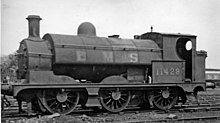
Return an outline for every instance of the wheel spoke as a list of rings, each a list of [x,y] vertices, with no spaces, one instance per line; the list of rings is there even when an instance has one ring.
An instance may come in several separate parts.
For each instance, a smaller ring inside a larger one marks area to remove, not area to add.
[[[51,107],[56,104],[56,101],[53,102],[48,106]]]
[[[171,104],[168,98],[167,100],[167,104],[170,105]]]
[[[66,96],[69,98],[76,98],[78,96],[74,95],[72,96]]]
[[[168,99],[170,98],[167,99],[168,104],[170,104],[172,102]]]
[[[114,108],[117,109],[119,108],[117,104],[117,101],[114,101]]]
[[[167,106],[167,102],[165,98],[164,101],[164,106]]]
[[[161,96],[161,95],[155,95],[154,98],[162,97]]]
[[[119,98],[124,102],[125,102],[127,101],[123,98]]]
[[[75,103],[68,99],[65,101],[71,103],[69,104],[73,104]]]
[[[59,109],[60,105],[60,103],[57,103],[57,104],[55,109]]]
[[[112,101],[110,106],[112,110],[113,108],[114,110],[114,101]]]
[[[46,99],[48,101],[52,101],[57,99],[55,98],[50,98]]]
[[[168,97],[168,99],[172,100],[176,97],[169,96],[171,97]]]
[[[164,106],[164,99],[162,97],[160,102],[161,106]]]
[[[112,98],[111,100],[110,98],[106,104],[107,106],[111,101],[112,103]]]
[[[107,96],[103,98],[104,100],[112,98],[110,97],[112,96]]]
[[[107,90],[106,95],[111,95],[113,91],[108,91]]]
[[[71,107],[69,105],[66,101],[65,103],[66,107],[69,108]]]
[[[119,108],[118,101],[115,101],[115,109],[118,109]]]
[[[154,93],[158,95],[161,95],[161,91],[155,91]]]
[[[63,112],[63,105],[61,103],[59,106],[60,111]]]
[[[122,105],[122,104],[119,98],[118,103],[121,107]]]
[[[162,99],[162,97],[159,97],[161,98],[157,99],[156,103],[159,103]]]

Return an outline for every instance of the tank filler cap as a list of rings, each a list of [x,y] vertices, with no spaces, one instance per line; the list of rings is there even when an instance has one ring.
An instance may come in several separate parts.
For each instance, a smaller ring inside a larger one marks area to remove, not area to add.
[[[95,27],[92,23],[88,22],[83,22],[85,23],[81,23],[78,28],[78,35],[92,36],[96,36],[96,31]]]

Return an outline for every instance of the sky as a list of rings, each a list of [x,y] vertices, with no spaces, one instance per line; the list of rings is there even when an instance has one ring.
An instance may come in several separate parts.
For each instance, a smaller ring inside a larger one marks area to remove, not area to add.
[[[97,36],[106,37],[109,35],[119,34],[121,38],[133,38],[134,35],[139,35],[150,31],[151,24],[153,27],[155,32],[178,33],[190,34],[197,35],[197,50],[204,50],[208,52],[208,56],[206,60],[206,68],[216,68],[220,69],[220,0],[1,0],[1,55],[7,55],[16,52],[19,46],[19,42],[23,39],[28,37],[28,23],[25,18],[29,15],[38,15],[42,18],[40,26],[40,35],[41,37],[46,33],[69,34],[76,35],[78,26],[83,22],[90,22],[95,24]]]

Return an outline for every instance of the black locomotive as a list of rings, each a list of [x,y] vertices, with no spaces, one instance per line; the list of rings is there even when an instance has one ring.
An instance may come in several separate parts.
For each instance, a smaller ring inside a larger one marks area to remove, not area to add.
[[[96,36],[96,30],[93,24],[87,22],[83,23],[79,26],[77,35],[46,34],[41,39],[39,35],[39,22],[41,18],[35,15],[30,15],[27,19],[29,22],[29,37],[21,41],[19,49],[17,52],[18,60],[18,78],[23,82],[19,84],[4,86],[2,90],[9,95],[12,95],[20,101],[27,101],[29,114],[33,110],[38,110],[45,112],[67,114],[76,109],[91,107],[99,107],[107,110],[111,112],[119,112],[130,106],[139,106],[146,107],[150,105],[163,110],[167,110],[171,108],[178,102],[186,103],[187,95],[195,95],[199,91],[205,91],[207,87],[205,83],[205,59],[208,54],[204,51],[196,51],[196,35],[172,34],[154,32],[150,32],[140,35],[136,35],[134,39],[120,39],[117,35],[109,36],[108,38]],[[191,47],[186,48],[187,43],[191,44]]]

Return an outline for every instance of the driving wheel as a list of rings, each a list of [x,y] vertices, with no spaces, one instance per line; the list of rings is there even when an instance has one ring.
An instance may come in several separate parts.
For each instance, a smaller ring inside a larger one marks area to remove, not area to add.
[[[178,93],[176,89],[174,88],[165,88],[167,89],[154,90],[153,93],[153,100],[152,100],[155,106],[159,109],[163,110],[167,110],[171,108],[177,103],[178,97]]]
[[[114,89],[101,89],[99,92],[99,98],[102,106],[107,110],[111,112],[119,112],[126,108],[126,107],[129,103],[131,98],[131,94],[130,91],[126,90],[121,90],[118,88]]]
[[[44,90],[43,93],[43,103],[46,109],[51,113],[67,114],[73,111],[78,103],[79,101],[79,92],[73,91],[65,91],[65,89],[52,89],[48,90]]]

